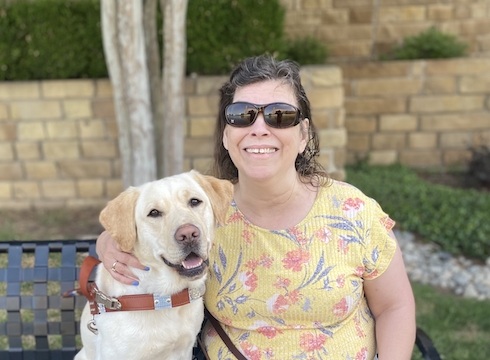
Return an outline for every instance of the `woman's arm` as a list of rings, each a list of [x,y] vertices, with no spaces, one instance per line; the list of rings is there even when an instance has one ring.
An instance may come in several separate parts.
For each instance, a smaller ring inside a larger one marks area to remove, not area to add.
[[[393,359],[402,360],[410,360],[414,345],[416,329],[415,314],[415,303],[410,283],[408,278],[399,246],[398,245],[394,256],[389,266],[383,274],[372,280],[366,280],[364,283],[364,288],[369,307],[375,319],[376,327],[376,337],[379,360],[389,360]],[[389,236],[395,237],[392,231]]]
[[[120,282],[129,285],[135,284],[138,279],[131,271],[128,266],[144,270],[148,270],[147,267],[141,264],[136,257],[129,253],[121,251],[118,244],[117,244],[108,231],[104,231],[99,236],[96,243],[96,251],[105,268],[109,271],[114,278]],[[112,270],[114,264],[115,271]]]

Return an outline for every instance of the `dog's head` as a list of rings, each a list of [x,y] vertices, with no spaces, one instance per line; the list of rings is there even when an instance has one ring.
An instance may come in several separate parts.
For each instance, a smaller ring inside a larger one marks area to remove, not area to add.
[[[208,256],[217,222],[223,224],[233,195],[233,190],[231,182],[200,174],[195,170],[144,184],[138,187],[130,187],[109,203],[100,213],[100,222],[109,232],[123,251],[133,252],[144,264],[162,266],[162,263],[174,270],[182,277],[193,279],[202,277],[206,272],[208,264]]]

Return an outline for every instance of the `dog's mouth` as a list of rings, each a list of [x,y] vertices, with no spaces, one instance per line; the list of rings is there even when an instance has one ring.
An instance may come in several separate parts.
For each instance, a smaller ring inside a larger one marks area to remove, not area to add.
[[[170,262],[162,256],[162,259],[166,265],[174,269],[182,276],[190,278],[196,278],[202,276],[209,265],[209,260],[207,259],[205,260],[197,254],[192,252],[179,264],[174,264]]]

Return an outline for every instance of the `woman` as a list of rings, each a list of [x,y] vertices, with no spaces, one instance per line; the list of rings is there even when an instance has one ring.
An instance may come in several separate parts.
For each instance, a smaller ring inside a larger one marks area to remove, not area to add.
[[[214,175],[234,182],[234,199],[228,211],[227,222],[218,229],[211,257],[212,264],[205,297],[206,308],[218,319],[233,342],[248,359],[373,359],[377,353],[380,360],[410,359],[415,337],[414,299],[406,273],[401,253],[392,230],[394,223],[381,209],[376,202],[348,184],[330,180],[316,160],[319,146],[316,132],[311,117],[309,102],[300,81],[299,68],[293,63],[262,56],[244,60],[232,73],[230,79],[222,88],[216,132]],[[108,233],[104,232],[98,239],[98,254],[108,270],[118,260],[117,273],[111,272],[116,279],[131,285],[134,276],[124,264],[144,269],[130,254],[120,252]],[[234,358],[214,330],[208,328],[203,332],[210,359]]]

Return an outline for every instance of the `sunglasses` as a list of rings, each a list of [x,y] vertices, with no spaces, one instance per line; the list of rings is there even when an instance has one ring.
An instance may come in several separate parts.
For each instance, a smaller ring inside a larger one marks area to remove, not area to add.
[[[225,117],[228,124],[234,127],[244,127],[251,126],[256,120],[260,112],[262,112],[267,125],[274,128],[286,128],[295,126],[301,122],[301,111],[296,107],[286,103],[274,103],[262,105],[258,105],[246,102],[236,102],[229,105],[225,108]]]

